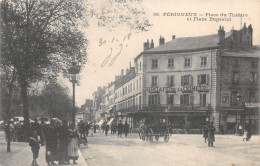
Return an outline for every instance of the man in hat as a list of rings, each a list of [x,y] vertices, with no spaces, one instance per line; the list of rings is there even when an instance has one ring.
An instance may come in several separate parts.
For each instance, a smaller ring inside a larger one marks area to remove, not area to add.
[[[68,125],[66,120],[63,120],[62,122],[62,126],[60,126],[59,131],[59,165],[61,165],[67,163],[68,163],[68,156],[67,158],[68,150],[68,142],[69,132]]]
[[[209,127],[208,128],[208,145],[209,147],[213,147],[213,143],[215,140],[215,127],[213,126],[213,122],[211,122]]]
[[[119,120],[118,127],[118,138],[120,136],[121,138],[123,130],[123,125],[121,120]]]
[[[124,128],[125,137],[127,137],[127,135],[129,131],[129,123],[128,125],[127,121],[125,121]]]

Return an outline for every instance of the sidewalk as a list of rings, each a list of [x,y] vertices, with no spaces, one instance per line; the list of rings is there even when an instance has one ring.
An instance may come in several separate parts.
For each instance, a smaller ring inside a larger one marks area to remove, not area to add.
[[[3,159],[3,162],[0,163],[0,166],[30,166],[32,161],[32,154],[31,149],[29,146],[29,145],[17,153],[13,154],[10,154],[8,158]],[[39,158],[38,156],[37,162],[39,165],[40,166],[47,166],[47,164],[45,158],[45,146],[42,146],[40,149],[39,154]],[[81,166],[88,166],[80,150],[79,151],[79,157],[77,161],[78,164],[76,165]],[[11,143],[11,147],[15,146],[16,145]],[[55,163],[58,164],[57,160]],[[72,161],[71,159],[70,163],[72,163]],[[20,144],[24,144],[26,143],[22,143]],[[70,164],[72,165],[74,164]],[[5,145],[6,147],[6,144]]]

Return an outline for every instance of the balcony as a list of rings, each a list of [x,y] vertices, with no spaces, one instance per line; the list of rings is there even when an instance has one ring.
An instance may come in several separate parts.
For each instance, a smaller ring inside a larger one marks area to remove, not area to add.
[[[148,111],[155,112],[190,112],[202,112],[200,111],[206,112],[210,110],[210,104],[207,106],[203,106],[199,104],[194,104],[186,106],[184,105],[176,104],[172,105],[162,104],[157,104],[155,105],[147,105],[142,107],[142,109],[141,110],[138,106],[134,106],[126,108],[121,109],[117,109],[116,112],[127,113],[141,111],[150,112]]]

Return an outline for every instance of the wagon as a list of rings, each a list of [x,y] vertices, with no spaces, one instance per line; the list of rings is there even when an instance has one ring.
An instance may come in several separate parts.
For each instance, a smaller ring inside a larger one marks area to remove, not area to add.
[[[144,140],[152,142],[156,141],[157,142],[161,136],[166,144],[169,140],[171,134],[170,133],[170,129],[167,123],[163,123],[162,121],[148,121],[146,120],[142,122],[141,123],[139,127],[139,138],[144,141],[146,141]]]

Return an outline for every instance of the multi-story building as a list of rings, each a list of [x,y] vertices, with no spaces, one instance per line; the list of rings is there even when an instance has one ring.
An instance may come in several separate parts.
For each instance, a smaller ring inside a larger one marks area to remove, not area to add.
[[[100,121],[101,117],[102,110],[101,109],[102,97],[105,92],[105,91],[104,87],[98,87],[97,91],[96,91],[92,94],[93,102],[93,111],[94,111],[93,113],[95,117],[95,122],[96,122]]]
[[[195,37],[176,38],[173,34],[172,40],[166,43],[164,38],[160,37],[158,47],[154,47],[153,41],[144,43],[144,51],[139,54],[135,59],[135,67],[130,68],[130,72],[120,79],[115,82],[115,99],[116,109],[119,116],[128,117],[128,119],[134,127],[142,118],[151,117],[163,119],[173,124],[173,127],[187,129],[199,129],[209,121],[213,121],[218,131],[220,126],[226,131],[234,129],[234,124],[243,123],[244,128],[246,123],[259,127],[259,109],[253,107],[258,107],[258,94],[259,90],[257,84],[259,77],[258,69],[259,57],[259,48],[253,46],[252,25],[245,27],[238,31],[233,30],[225,34],[224,28],[220,27],[217,34]],[[234,105],[236,98],[239,98],[241,105]],[[235,68],[233,62],[237,65]]]

